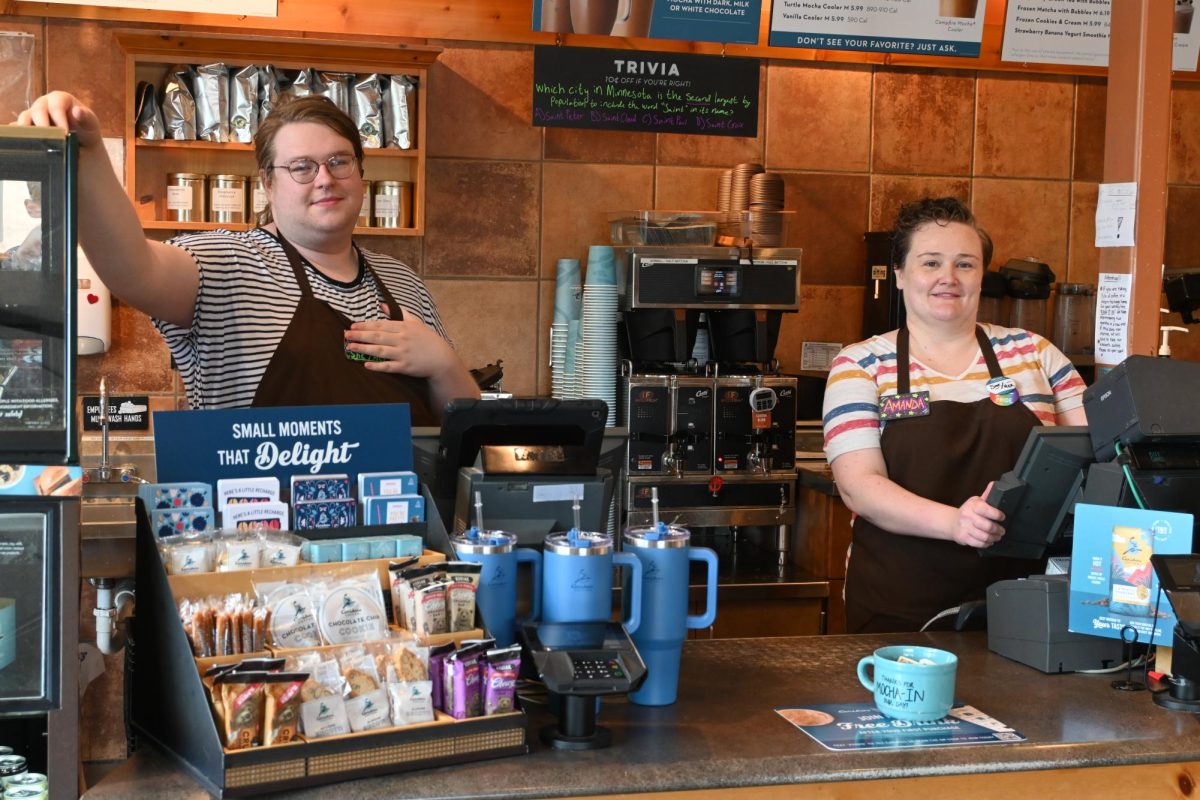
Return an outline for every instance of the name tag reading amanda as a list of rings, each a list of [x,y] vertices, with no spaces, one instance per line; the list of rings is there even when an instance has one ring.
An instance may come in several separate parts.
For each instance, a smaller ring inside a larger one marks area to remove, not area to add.
[[[887,396],[879,400],[879,412],[881,420],[895,420],[930,415],[930,403],[928,390]]]

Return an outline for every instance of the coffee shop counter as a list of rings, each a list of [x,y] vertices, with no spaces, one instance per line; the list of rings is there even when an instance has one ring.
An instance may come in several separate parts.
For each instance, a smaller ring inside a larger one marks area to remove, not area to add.
[[[550,720],[542,710],[530,709],[530,755],[365,779],[282,794],[294,798],[513,798],[661,793],[684,797],[890,797],[894,796],[1004,798],[1027,792],[1050,796],[1065,789],[1080,797],[1188,797],[1200,776],[1200,722],[1197,717],[1156,708],[1147,692],[1117,692],[1110,687],[1112,675],[1045,675],[989,652],[982,632],[688,641],[685,646],[678,703],[665,708],[637,707],[622,698],[604,702],[600,721],[614,732],[611,748],[587,752],[556,752],[539,743],[536,729]],[[908,750],[829,752],[774,713],[773,708],[862,701],[868,696],[854,674],[858,659],[882,645],[926,644],[950,650],[959,656],[957,697],[1018,730],[1027,740],[1019,743]],[[206,798],[205,792],[162,754],[143,750],[87,792],[87,800]]]

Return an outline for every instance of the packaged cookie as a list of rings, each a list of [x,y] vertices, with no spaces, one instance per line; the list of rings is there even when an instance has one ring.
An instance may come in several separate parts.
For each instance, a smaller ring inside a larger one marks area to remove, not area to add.
[[[306,584],[284,582],[265,589],[263,584],[256,584],[255,589],[265,610],[265,630],[267,643],[274,647],[291,649],[317,646],[322,644],[318,628],[315,603]]]
[[[449,633],[475,629],[476,603],[476,594],[482,567],[480,563],[466,562],[446,562],[445,569],[448,580],[446,603]]]
[[[317,620],[322,639],[328,644],[342,644],[386,638],[388,634],[387,617],[377,573],[373,571],[354,577],[314,587],[313,593],[317,598]]]
[[[445,574],[440,563],[421,566],[414,566],[394,573],[393,584],[393,602],[399,614],[396,619],[397,624],[413,632],[419,632],[416,620],[416,591],[426,586],[443,580]]]
[[[480,661],[484,653],[483,645],[477,644],[459,649],[445,661],[445,690],[447,705],[446,712],[457,719],[482,716],[481,669]]]
[[[392,680],[395,672],[390,672],[387,687],[393,724],[399,726],[432,721],[436,718],[432,701],[432,682],[427,680],[417,681],[404,681]]]
[[[263,744],[267,746],[289,743],[297,738],[299,732],[300,718],[301,690],[308,677],[306,673],[275,673],[267,676],[264,680],[265,702],[263,724]]]
[[[483,711],[485,716],[515,711],[516,684],[520,666],[521,648],[519,644],[505,648],[493,649],[486,651],[486,659],[483,663]]]
[[[428,648],[428,672],[431,683],[431,700],[435,708],[445,711],[446,707],[444,696],[444,668],[445,661],[455,650],[454,642],[448,642],[440,645],[435,645]]]
[[[448,583],[439,581],[431,583],[414,590],[414,625],[412,629],[419,636],[426,637],[432,635],[448,633],[447,606],[447,595]]]
[[[261,535],[262,547],[260,562],[263,567],[286,567],[295,566],[299,563],[302,549],[307,540],[293,534],[281,531],[263,531]]]
[[[264,697],[263,688],[267,673],[257,672],[236,672],[230,671],[217,675],[214,680],[214,690],[219,690],[223,711],[223,744],[228,749],[244,749],[261,744]]]
[[[216,554],[215,561],[216,571],[221,572],[243,571],[260,568],[262,543],[260,538],[252,534],[233,532],[221,532],[216,541]]]
[[[387,727],[391,725],[387,693],[377,673],[374,658],[364,652],[362,648],[354,648],[339,657],[346,695],[345,705],[349,724],[354,732]]]
[[[159,551],[168,574],[189,574],[213,571],[213,561],[214,543],[211,534],[200,534],[191,533],[162,538],[158,541]]]
[[[302,685],[300,691],[301,698],[300,717],[304,736],[311,739],[351,733],[342,688],[342,679],[338,664],[334,659],[318,662]]]
[[[392,640],[388,645],[390,655],[389,664],[396,672],[397,680],[404,681],[410,681],[425,680],[429,678],[430,648],[419,646],[412,642]]]

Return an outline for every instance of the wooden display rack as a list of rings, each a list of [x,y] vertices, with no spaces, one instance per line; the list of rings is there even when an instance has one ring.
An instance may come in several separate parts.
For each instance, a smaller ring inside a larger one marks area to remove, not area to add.
[[[412,117],[414,145],[411,149],[373,148],[365,149],[365,180],[404,180],[413,184],[412,226],[400,228],[356,227],[355,235],[418,236],[424,233],[426,99],[427,72],[442,49],[401,44],[365,44],[304,38],[239,38],[187,32],[121,31],[115,36],[126,57],[125,187],[145,230],[193,231],[214,229],[247,230],[252,224],[170,221],[166,204],[168,173],[257,175],[258,169],[251,144],[202,141],[144,140],[136,137],[136,85],[145,80],[160,90],[168,71],[173,64],[202,64],[222,62],[230,66],[270,65],[285,69],[311,68],[356,74],[411,75],[419,78]]]
[[[168,577],[144,513],[138,515],[136,579],[139,590],[137,614],[133,622],[133,696],[132,723],[139,735],[153,742],[216,797],[243,797],[370,776],[528,753],[525,715],[522,711],[458,721],[441,713],[434,722],[273,746],[230,751],[223,747],[200,676],[200,668],[225,659],[196,659],[178,616],[177,598],[244,590],[255,579],[340,568],[347,571],[377,570],[387,580],[387,560],[265,569],[243,573],[214,573]],[[424,528],[442,528],[435,511],[426,525],[406,525],[305,532],[310,539],[423,532],[435,542],[446,538]],[[438,638],[470,638],[482,632],[472,631]],[[443,560],[442,554],[427,550],[423,560]],[[232,657],[238,660],[255,654]]]

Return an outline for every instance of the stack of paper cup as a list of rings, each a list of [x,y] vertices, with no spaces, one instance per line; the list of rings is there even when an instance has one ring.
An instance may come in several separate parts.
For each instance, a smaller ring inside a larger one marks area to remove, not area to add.
[[[580,264],[579,259],[559,259],[556,266],[556,287],[554,305],[554,314],[550,332],[550,362],[552,382],[552,396],[561,399],[568,397],[567,382],[570,323],[580,321],[582,302]]]
[[[614,250],[608,246],[591,246],[589,250],[587,269],[583,291],[582,320],[582,352],[576,364],[576,378],[580,398],[598,398],[606,401],[608,408],[607,423],[609,427],[616,425],[616,398],[618,331],[617,323],[618,299]]]

